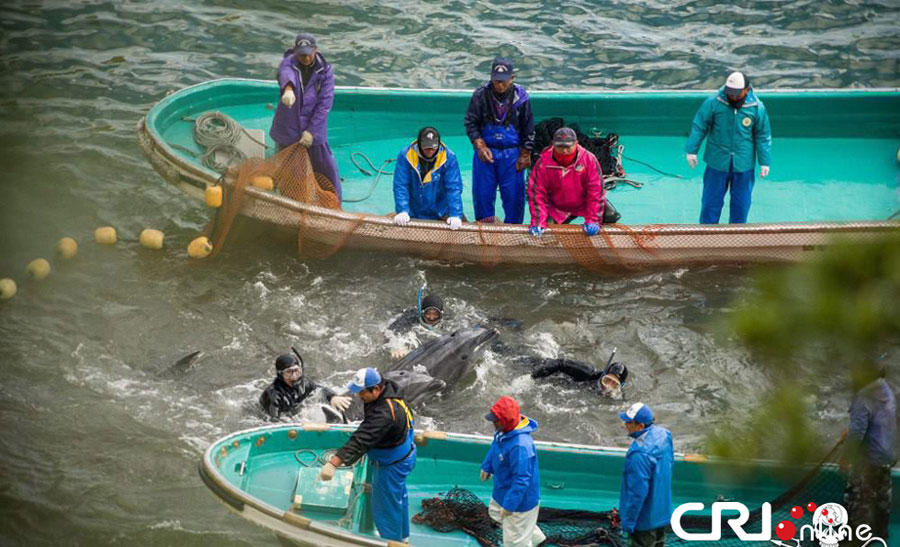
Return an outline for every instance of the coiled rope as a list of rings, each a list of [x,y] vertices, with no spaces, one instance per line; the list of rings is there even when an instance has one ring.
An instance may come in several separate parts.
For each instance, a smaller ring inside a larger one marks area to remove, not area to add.
[[[242,134],[246,134],[248,138],[267,149],[272,147],[255,138],[235,120],[222,112],[215,111],[202,114],[195,119],[185,116],[181,120],[194,123],[192,134],[196,143],[205,149],[204,153],[198,154],[180,145],[173,146],[196,157],[200,157],[201,163],[206,167],[224,174],[229,169],[244,162],[248,158],[237,146]]]

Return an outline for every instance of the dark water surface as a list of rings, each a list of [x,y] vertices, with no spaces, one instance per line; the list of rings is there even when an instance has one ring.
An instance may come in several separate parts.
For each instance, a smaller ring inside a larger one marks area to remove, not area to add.
[[[493,55],[515,56],[521,68],[520,81],[532,88],[713,88],[734,68],[745,68],[758,87],[894,87],[898,85],[900,2],[835,1],[459,2],[202,2],[7,2],[0,12],[0,162],[0,276],[23,280],[22,270],[33,257],[49,256],[58,237],[78,238],[82,249],[72,262],[54,262],[54,274],[41,284],[21,282],[19,295],[0,306],[0,545],[272,545],[272,535],[226,513],[195,475],[200,451],[219,435],[263,423],[251,405],[270,375],[272,358],[292,345],[302,348],[312,372],[332,385],[344,384],[355,367],[387,363],[383,331],[395,311],[412,304],[423,279],[447,297],[449,327],[464,326],[488,314],[522,319],[523,332],[505,334],[506,342],[537,354],[603,362],[614,346],[633,370],[628,399],[648,402],[674,433],[678,450],[699,449],[706,432],[747,410],[770,381],[732,340],[716,337],[716,320],[744,290],[749,270],[712,268],[602,277],[578,271],[450,266],[407,258],[347,253],[325,261],[300,261],[287,243],[250,224],[236,231],[232,246],[214,262],[188,262],[183,250],[211,215],[164,182],[141,155],[133,131],[142,114],[169,90],[221,76],[270,78],[283,50],[298,30],[312,30],[343,85],[472,88],[483,79]],[[496,395],[512,392],[541,424],[539,438],[621,446],[627,444],[613,412],[619,408],[566,381],[533,384],[526,372],[487,353],[475,382],[420,409],[420,423],[445,430],[490,432],[480,417]],[[846,400],[819,402],[823,431],[840,431]],[[143,250],[133,241],[146,226],[167,232],[167,248],[159,253]],[[115,225],[126,242],[104,249],[91,242],[94,227]],[[204,352],[193,368],[175,377],[161,372],[194,349]]]

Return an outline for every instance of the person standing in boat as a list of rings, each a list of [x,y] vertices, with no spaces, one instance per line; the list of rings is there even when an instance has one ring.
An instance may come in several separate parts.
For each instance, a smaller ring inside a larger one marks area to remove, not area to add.
[[[277,419],[286,414],[292,414],[298,411],[302,403],[316,390],[320,389],[326,401],[336,410],[341,412],[349,408],[351,402],[350,398],[337,395],[327,387],[321,386],[304,375],[301,362],[292,354],[287,353],[278,356],[275,362],[276,376],[274,380],[260,395],[259,402],[263,410],[272,418]]]
[[[297,143],[307,148],[314,171],[327,177],[333,184],[338,201],[341,197],[341,183],[336,162],[327,140],[327,117],[333,105],[334,95],[334,75],[332,67],[318,51],[315,37],[308,33],[301,33],[296,36],[294,47],[286,51],[278,69],[277,78],[281,95],[269,133],[279,150]]]
[[[457,230],[462,226],[463,210],[461,195],[463,183],[456,155],[441,141],[439,132],[431,126],[421,128],[415,141],[408,146],[398,155],[393,177],[393,188],[395,207],[394,223],[403,226],[407,225],[411,218],[416,219],[445,220],[451,230]]]
[[[517,400],[503,395],[492,406],[484,418],[494,423],[495,431],[493,441],[482,463],[480,477],[483,482],[493,478],[493,490],[489,507],[490,518],[501,524],[503,535],[503,546],[508,547],[534,547],[547,539],[537,524],[540,495],[540,482],[538,460],[532,434],[538,427],[538,422],[520,414],[520,408]]]
[[[718,224],[723,206],[725,194],[730,191],[729,223],[746,223],[751,203],[751,195],[755,181],[754,168],[757,159],[760,165],[759,176],[765,178],[769,174],[771,162],[771,148],[772,140],[769,119],[765,106],[752,89],[748,78],[740,72],[733,72],[728,77],[723,87],[703,102],[693,119],[691,131],[685,148],[687,161],[692,170],[698,163],[697,155],[703,139],[708,138],[703,159],[707,164],[703,179],[703,189],[700,219],[700,224]]]
[[[473,161],[473,195],[476,220],[480,222],[495,222],[495,203],[498,186],[504,210],[504,222],[511,224],[522,224],[524,219],[524,170],[531,166],[531,153],[535,136],[533,115],[528,94],[522,86],[514,83],[515,77],[513,62],[506,58],[496,58],[492,64],[490,81],[475,90],[469,104],[464,123],[466,132],[475,150]]]
[[[541,237],[547,227],[548,222],[568,223],[580,216],[584,218],[583,230],[589,236],[595,236],[600,232],[606,200],[601,169],[597,158],[578,143],[575,131],[567,127],[561,127],[554,134],[551,146],[542,151],[531,173],[528,186],[528,197],[531,216],[530,234]]]
[[[332,479],[338,466],[352,465],[366,453],[373,464],[371,506],[374,522],[381,538],[400,542],[406,540],[410,535],[409,505],[406,479],[416,464],[416,449],[414,441],[414,419],[397,386],[393,381],[385,379],[373,367],[359,370],[346,388],[364,401],[364,419],[349,439],[322,468],[318,479],[327,481]]]
[[[672,515],[672,473],[674,465],[674,451],[671,433],[666,429],[654,424],[654,417],[650,408],[642,403],[636,403],[618,414],[629,436],[635,439],[626,454],[618,508],[622,530],[629,535],[631,547],[663,547],[665,543],[665,533]]]

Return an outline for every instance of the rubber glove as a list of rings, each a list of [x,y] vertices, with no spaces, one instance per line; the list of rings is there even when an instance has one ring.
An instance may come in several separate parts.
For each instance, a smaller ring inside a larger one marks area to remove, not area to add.
[[[529,228],[529,233],[533,236],[539,237],[543,235],[546,229],[539,226],[533,226]]]
[[[330,406],[340,412],[343,412],[350,408],[352,401],[350,397],[342,396],[334,395],[329,402]]]
[[[760,166],[760,177],[763,178],[767,177],[771,168],[768,166],[763,165],[764,166]]]
[[[281,98],[281,102],[286,106],[290,108],[295,102],[296,98],[292,87],[287,87],[284,91]]]
[[[696,154],[687,154],[686,157],[687,162],[691,169],[695,168],[697,166],[698,162],[698,158]]]
[[[531,155],[530,151],[526,149],[522,149],[521,153],[516,162],[516,171],[520,172],[527,168],[531,167]]]
[[[402,226],[406,226],[410,221],[410,217],[409,213],[405,212],[401,212],[394,216],[393,221],[396,225]]]
[[[303,146],[307,148],[313,144],[313,135],[307,131],[303,131],[300,138],[299,143],[302,147]]]
[[[583,231],[589,236],[594,236],[598,234],[600,230],[599,224],[595,223],[583,223]]]
[[[446,221],[449,226],[451,230],[456,230],[460,228],[462,224],[461,218],[457,217],[451,216]]]
[[[500,516],[501,520],[506,517],[511,515],[511,512],[501,507],[500,514]]]
[[[406,356],[411,351],[406,348],[397,348],[399,349],[394,349],[390,351],[392,359],[400,359]]]
[[[480,481],[485,482],[490,479],[492,475],[481,469],[480,474]]]
[[[474,141],[474,146],[481,160],[486,163],[493,163],[493,156],[491,150],[487,146],[483,139],[479,138]]]
[[[318,479],[322,481],[330,481],[333,477],[336,471],[336,467],[329,462],[325,464],[322,468],[320,473]]]

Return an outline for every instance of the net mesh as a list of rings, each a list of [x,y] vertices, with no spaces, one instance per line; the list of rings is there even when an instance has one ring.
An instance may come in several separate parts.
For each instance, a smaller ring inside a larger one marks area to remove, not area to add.
[[[422,502],[422,511],[413,517],[413,522],[430,526],[437,531],[445,533],[460,530],[476,539],[481,546],[498,547],[502,545],[502,529],[489,516],[487,506],[472,492],[455,486],[447,492]],[[621,531],[617,508],[598,512],[561,509],[541,506],[537,523],[547,538],[543,545],[556,545],[569,547],[610,546],[623,546],[627,543]],[[799,521],[790,516],[791,509],[796,506],[804,508],[811,502],[820,505],[830,502],[842,503],[845,481],[834,465],[841,443],[837,444],[820,463],[805,473],[792,487],[770,502],[772,511],[772,531],[776,523],[787,520],[798,529],[796,546],[818,546],[818,541],[808,536],[800,542],[799,526],[810,521]],[[695,533],[707,533],[712,529],[711,516],[687,513],[680,520],[685,531]],[[722,527],[722,538],[714,544],[721,546],[747,547],[748,543],[739,539],[731,528],[726,525]],[[762,506],[750,510],[749,518],[743,529],[749,533],[761,531]],[[697,544],[680,538],[670,529],[666,530],[666,545],[686,546]],[[722,496],[717,500],[707,500],[707,509],[713,501],[738,501]],[[768,541],[759,545],[770,545]]]
[[[414,221],[408,226],[394,226],[390,215],[382,216],[342,211],[331,180],[314,171],[305,147],[293,145],[266,159],[252,158],[229,170],[218,182],[224,189],[224,200],[208,230],[214,253],[221,252],[237,214],[241,214],[293,230],[297,235],[297,250],[304,257],[327,257],[344,248],[401,253],[443,261],[475,263],[490,267],[502,263],[530,265],[578,265],[591,270],[631,269],[695,264],[797,261],[808,256],[808,252],[827,244],[832,233],[843,233],[859,241],[872,240],[900,226],[897,222],[877,223],[691,226],[662,224],[631,227],[623,224],[603,225],[598,236],[587,237],[579,225],[555,225],[541,238],[530,236],[525,225],[465,223],[461,229],[452,232],[442,221]],[[267,178],[274,182],[274,193],[258,180]]]

